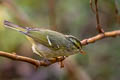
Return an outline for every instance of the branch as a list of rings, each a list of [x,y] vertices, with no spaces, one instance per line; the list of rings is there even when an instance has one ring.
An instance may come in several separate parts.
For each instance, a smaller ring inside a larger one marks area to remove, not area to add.
[[[41,61],[27,57],[17,55],[13,53],[12,55],[12,53],[8,53],[6,52],[0,51],[0,56],[1,56],[12,59],[13,60],[26,62],[36,66],[36,67],[43,66],[48,66],[54,63],[59,62],[65,59],[62,57],[60,57],[56,59],[55,58],[49,59],[49,63],[44,60],[41,60]],[[81,43],[83,46],[88,45],[90,43],[94,43],[96,41],[103,39],[103,38],[112,37],[120,36],[120,30],[117,30],[109,32],[101,33],[93,37],[86,39],[82,40]]]
[[[57,29],[56,25],[57,27],[56,22],[56,2],[58,1],[54,0],[48,0],[49,13],[49,22],[51,30],[56,30]]]
[[[95,11],[93,7],[93,0],[91,0],[89,1],[90,7],[92,10],[94,14],[95,12]]]
[[[100,23],[99,15],[98,10],[98,0],[95,0],[95,9],[96,21],[97,24],[96,28],[98,29],[99,33],[104,33],[104,31],[101,26]]]
[[[95,41],[103,39],[103,38],[112,37],[120,36],[120,30],[117,30],[109,32],[101,33],[93,37],[86,39],[82,40],[81,43],[82,45],[86,45],[90,43],[94,43]]]
[[[14,53],[11,53],[0,51],[0,56],[2,56],[13,60],[26,62],[36,66],[36,67],[43,66],[48,66],[54,63],[59,62],[64,60],[64,57],[59,57],[56,59],[57,58],[52,58],[47,61],[45,60],[41,60],[41,61],[27,57],[23,56],[20,56]]]
[[[119,13],[117,2],[118,1],[114,0],[115,8],[115,13],[117,17]]]

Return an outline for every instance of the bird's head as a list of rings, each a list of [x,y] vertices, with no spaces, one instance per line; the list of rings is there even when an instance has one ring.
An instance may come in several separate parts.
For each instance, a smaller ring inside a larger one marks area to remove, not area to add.
[[[76,48],[80,50],[79,51],[83,54],[85,54],[85,53],[82,49],[82,45],[80,41],[80,40],[75,37],[71,35],[66,35],[66,38],[73,43]]]

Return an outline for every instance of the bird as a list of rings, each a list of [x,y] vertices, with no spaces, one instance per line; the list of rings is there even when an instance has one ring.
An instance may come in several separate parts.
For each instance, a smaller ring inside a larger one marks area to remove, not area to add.
[[[13,29],[25,35],[32,45],[32,49],[33,53],[37,54],[38,56],[39,54],[39,57],[48,59],[53,58],[59,57],[62,56],[67,56],[65,57],[79,53],[84,54],[86,53],[82,50],[82,45],[79,39],[71,35],[66,35],[59,32],[47,29],[35,28],[26,27],[22,27],[11,22],[6,20],[4,20],[4,23],[5,27]]]

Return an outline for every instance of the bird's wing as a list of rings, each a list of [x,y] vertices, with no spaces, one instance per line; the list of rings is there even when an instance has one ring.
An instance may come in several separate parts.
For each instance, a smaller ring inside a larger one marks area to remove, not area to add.
[[[49,32],[49,30],[40,31],[38,30],[32,30],[28,31],[27,35],[32,38],[35,42],[42,44],[52,49],[59,50],[57,49],[65,48],[66,47],[65,43],[66,45],[66,41],[64,35],[53,31]]]

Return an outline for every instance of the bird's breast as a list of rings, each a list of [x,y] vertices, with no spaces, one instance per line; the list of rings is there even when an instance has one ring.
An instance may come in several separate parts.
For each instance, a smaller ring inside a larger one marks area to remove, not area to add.
[[[37,44],[35,48],[36,50],[42,57],[49,58],[57,57],[62,56],[67,56],[72,55],[79,52],[79,50],[72,50],[68,49],[70,50],[59,48],[61,49],[54,50],[50,48],[48,48],[48,47],[41,44]]]

